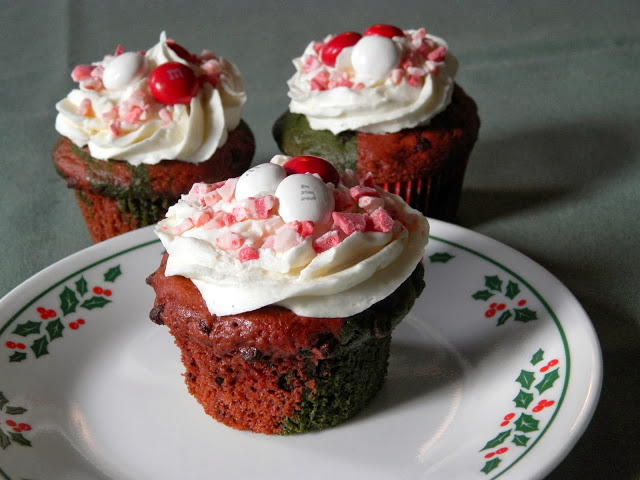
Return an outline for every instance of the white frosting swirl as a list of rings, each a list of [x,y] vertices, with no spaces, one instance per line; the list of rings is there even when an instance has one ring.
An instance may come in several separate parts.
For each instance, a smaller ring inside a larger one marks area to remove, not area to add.
[[[114,57],[106,56],[104,60],[92,64],[94,82],[80,83],[80,87],[71,91],[68,96],[56,104],[57,114],[55,128],[60,134],[69,138],[79,147],[87,145],[92,156],[99,159],[112,159],[125,160],[134,165],[144,164],[156,164],[165,159],[177,159],[192,163],[205,162],[226,141],[228,132],[236,128],[240,122],[242,109],[246,99],[242,77],[236,66],[227,60],[209,54],[198,59],[203,63],[192,63],[180,57],[167,43],[166,34],[162,32],[159,42],[145,53],[146,74],[121,88],[110,90],[103,87],[100,74]],[[188,104],[165,105],[156,101],[151,94],[148,87],[149,75],[154,68],[166,62],[177,62],[190,66],[197,76],[214,73],[216,78],[215,86],[210,82],[203,82],[198,92]],[[130,116],[133,108],[141,109]]]
[[[169,255],[165,275],[181,275],[191,279],[202,295],[210,312],[216,315],[227,315],[250,311],[272,304],[281,305],[302,316],[315,317],[344,317],[359,313],[391,294],[411,274],[422,257],[428,238],[429,227],[426,218],[396,196],[375,187],[369,187],[373,208],[364,210],[356,203],[344,211],[361,213],[364,217],[388,212],[392,227],[344,233],[336,224],[315,227],[314,231],[303,238],[277,215],[277,201],[266,218],[250,218],[240,221],[231,221],[217,229],[204,222],[210,218],[232,212],[254,199],[239,201],[232,197],[228,201],[219,200],[212,206],[211,186],[196,184],[191,192],[170,208],[165,219],[157,225],[156,232]],[[242,238],[242,247],[257,252],[249,261],[234,247],[221,247],[227,238]],[[318,248],[318,243],[323,236],[340,233],[340,242],[326,249]],[[348,195],[354,191],[341,183],[335,187],[331,184],[326,185],[337,197]],[[203,221],[202,214],[210,212]],[[385,212],[372,213],[380,208]],[[353,177],[353,171],[344,173]]]
[[[320,58],[321,44],[311,41],[301,57],[292,60],[297,71],[288,81],[290,102],[289,110],[306,116],[312,129],[319,130],[329,130],[335,134],[349,129],[367,133],[391,133],[425,124],[449,105],[453,91],[457,62],[454,56],[448,53],[446,41],[420,30],[405,30],[405,35],[393,37],[401,61],[382,78],[377,79],[362,75],[355,71],[349,58],[355,47],[345,48],[338,57],[334,68],[322,63]],[[431,54],[440,47],[446,55]],[[371,60],[383,62],[388,59],[377,59],[373,51]],[[325,39],[325,44],[333,37]]]

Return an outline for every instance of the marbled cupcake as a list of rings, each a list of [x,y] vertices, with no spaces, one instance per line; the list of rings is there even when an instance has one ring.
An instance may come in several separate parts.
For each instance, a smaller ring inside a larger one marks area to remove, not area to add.
[[[150,316],[155,323],[167,325],[181,351],[187,388],[211,417],[233,428],[268,434],[290,434],[337,426],[363,409],[382,387],[387,370],[392,331],[412,307],[424,287],[422,258],[429,231],[427,219],[400,199],[373,184],[369,175],[360,180],[350,170],[341,175],[327,162],[319,158],[275,156],[271,163],[258,165],[241,176],[214,185],[196,184],[168,213],[155,229],[167,251],[158,269],[147,280],[157,294]]]
[[[362,34],[351,32],[328,36],[323,41],[310,43],[302,55],[293,61],[296,71],[288,82],[290,102],[288,110],[278,118],[273,127],[273,135],[281,151],[288,155],[318,155],[330,160],[339,170],[350,169],[362,174],[370,171],[376,184],[403,197],[411,206],[432,217],[451,221],[455,219],[468,159],[478,136],[480,122],[475,103],[454,80],[458,65],[444,40],[427,33],[425,29],[404,30],[388,25],[373,25]]]
[[[255,150],[254,136],[241,116],[246,97],[241,74],[233,63],[206,50],[197,56],[166,37],[163,31],[159,42],[146,52],[126,51],[119,46],[114,53],[95,63],[75,67],[71,76],[79,85],[57,104],[56,129],[60,135],[51,154],[56,170],[74,192],[93,241],[97,242],[140,227],[158,222],[172,204],[197,181],[215,182],[240,174],[249,167]]]

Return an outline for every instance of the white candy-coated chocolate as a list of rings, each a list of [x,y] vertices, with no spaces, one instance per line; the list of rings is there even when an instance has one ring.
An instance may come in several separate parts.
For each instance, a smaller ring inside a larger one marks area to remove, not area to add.
[[[252,167],[239,177],[236,185],[235,196],[236,200],[243,200],[251,197],[255,197],[261,194],[274,194],[278,186],[286,176],[286,172],[281,166],[274,163],[264,163]]]
[[[275,195],[279,202],[279,215],[285,222],[300,221],[310,221],[320,224],[326,223],[330,218],[335,205],[332,193],[323,181],[315,176],[306,174],[294,174],[287,177],[281,182],[276,190]]]
[[[351,63],[355,72],[357,77],[368,80],[377,81],[383,79],[398,63],[400,59],[400,55],[396,43],[387,37],[374,35],[372,36],[364,36],[356,43],[351,52]]]
[[[146,63],[144,55],[134,52],[125,52],[114,58],[105,65],[103,76],[103,85],[110,90],[115,90],[123,88],[144,75],[146,70]]]

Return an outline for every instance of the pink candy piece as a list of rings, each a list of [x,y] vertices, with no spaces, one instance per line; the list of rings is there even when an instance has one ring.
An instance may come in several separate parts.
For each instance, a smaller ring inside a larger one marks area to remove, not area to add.
[[[162,121],[162,125],[165,126],[171,123],[173,119],[172,120],[172,115],[171,106],[167,106],[159,110],[158,114],[159,116]]]
[[[179,224],[172,229],[172,233],[176,235],[181,235],[185,232],[194,227],[193,221],[189,218],[188,218],[184,220]]]
[[[348,236],[355,232],[362,232],[366,230],[367,222],[364,214],[356,213],[333,212],[332,217],[335,224]]]
[[[392,230],[394,226],[395,222],[393,218],[389,214],[386,210],[382,209],[377,209],[372,212],[369,217],[371,224],[371,228],[373,231],[386,233]]]
[[[341,177],[341,181],[345,186],[349,188],[360,185],[360,183],[356,174],[353,170],[349,169],[346,169],[343,173]]]
[[[96,67],[92,65],[77,65],[71,73],[71,78],[76,82],[80,82],[91,78],[91,73]]]
[[[230,201],[234,194],[237,181],[237,178],[230,178],[217,190],[219,194],[224,201]]]
[[[219,229],[224,227],[229,226],[236,222],[234,215],[221,211],[217,211],[213,216],[211,220],[204,224],[204,229],[208,230]]]
[[[349,211],[354,209],[356,203],[352,197],[349,192],[338,190],[334,190],[333,195],[334,195],[335,211]]]
[[[375,188],[367,186],[355,186],[350,189],[350,194],[355,201],[364,196],[375,197],[379,197],[380,195],[378,191]]]
[[[358,206],[364,210],[369,214],[378,209],[383,208],[385,204],[383,199],[379,197],[367,196],[365,195],[358,198]]]
[[[360,181],[363,186],[368,187],[374,188],[375,187],[375,183],[373,180],[373,176],[371,172],[367,172],[363,178]]]
[[[137,106],[134,106],[129,112],[125,118],[127,122],[132,124],[135,123],[140,120],[144,112],[143,109]]]
[[[430,60],[436,62],[444,62],[447,50],[445,46],[439,46],[434,50],[429,53],[427,57]]]
[[[316,253],[321,253],[332,248],[336,246],[340,243],[340,238],[338,232],[333,230],[327,232],[313,241],[313,248]]]
[[[192,217],[191,217],[194,225],[195,227],[199,227],[204,225],[209,222],[212,218],[212,217],[211,213],[207,212],[200,211],[196,211]]]
[[[244,243],[244,238],[237,234],[229,232],[217,238],[216,239],[216,243],[219,248],[223,250],[235,250],[241,247]]]
[[[312,91],[317,90],[327,90],[329,85],[330,75],[327,71],[321,71],[311,79],[310,88]]]
[[[275,236],[273,248],[276,252],[284,252],[302,243],[303,239],[297,232],[296,230],[289,228],[282,228],[278,230]]]
[[[274,195],[265,195],[265,196],[254,198],[250,198],[245,201],[245,208],[247,208],[250,218],[263,219],[268,218],[271,211],[276,203]]]
[[[305,238],[313,233],[314,229],[314,224],[310,221],[305,221],[301,222],[296,220],[289,222],[282,226],[279,230],[284,229],[292,229],[296,231],[302,238]]]
[[[238,252],[238,258],[241,262],[245,262],[251,260],[255,260],[261,258],[258,250],[252,247],[248,246],[243,246]]]
[[[93,115],[93,112],[91,100],[88,98],[84,98],[81,102],[78,107],[78,114],[87,117]]]

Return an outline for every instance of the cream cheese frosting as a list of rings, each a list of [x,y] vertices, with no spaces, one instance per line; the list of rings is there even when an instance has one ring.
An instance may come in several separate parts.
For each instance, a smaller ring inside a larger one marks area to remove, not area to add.
[[[297,71],[288,81],[290,102],[289,111],[307,116],[311,129],[328,130],[335,134],[348,130],[379,134],[395,132],[427,123],[450,104],[458,62],[448,50],[447,43],[442,39],[426,33],[425,28],[415,30],[404,30],[404,35],[391,38],[376,36],[364,36],[355,45],[342,49],[333,67],[322,62],[322,49],[335,37],[331,34],[321,42],[310,42],[302,55],[292,61]]]
[[[320,197],[318,189],[326,189],[333,201],[322,203],[319,208],[329,209],[328,220],[316,222],[300,219],[286,222],[278,213],[292,197],[282,194],[276,185],[241,200],[235,199],[235,187],[243,178],[228,180],[215,185],[197,184],[173,206],[155,230],[168,253],[165,275],[181,275],[191,279],[200,292],[210,312],[216,315],[230,315],[254,310],[272,304],[284,306],[300,316],[317,317],[343,317],[357,314],[391,294],[411,274],[423,255],[428,238],[429,226],[425,217],[396,196],[374,186],[369,175],[360,182],[352,171],[346,171],[338,185],[331,183],[308,187],[304,182],[301,200]],[[279,166],[290,157],[279,155],[271,163]],[[302,174],[318,181],[318,175]]]
[[[71,77],[81,84],[57,104],[56,130],[73,141],[79,147],[88,146],[90,154],[95,158],[124,160],[134,165],[145,164],[156,164],[165,159],[197,163],[205,161],[226,141],[228,132],[236,128],[241,120],[242,108],[246,100],[242,76],[234,64],[205,50],[200,56],[189,53],[166,38],[166,33],[162,32],[159,43],[143,53],[116,51],[116,55],[107,55],[102,61],[76,67]],[[188,103],[167,105],[156,100],[150,90],[149,81],[150,75],[158,66],[174,61],[193,70],[198,83],[198,90]],[[131,60],[118,58],[123,55],[131,55]],[[117,66],[111,62],[120,62]]]

